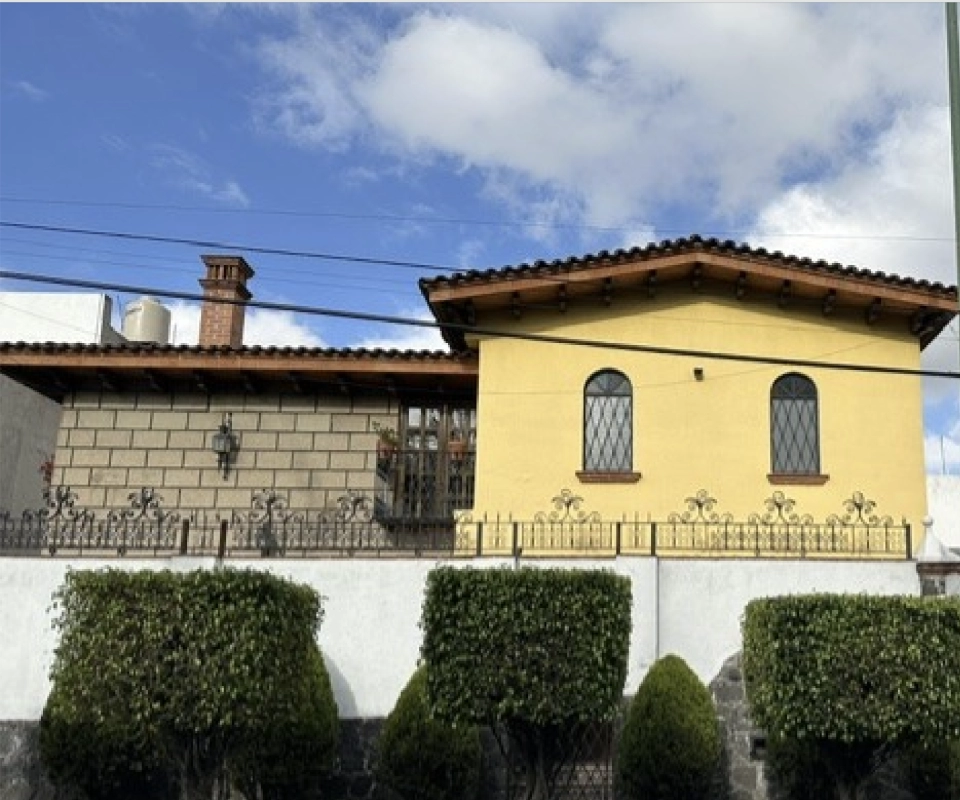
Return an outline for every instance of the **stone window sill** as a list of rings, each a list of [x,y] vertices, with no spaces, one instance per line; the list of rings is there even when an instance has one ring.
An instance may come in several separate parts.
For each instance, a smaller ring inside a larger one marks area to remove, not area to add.
[[[637,472],[612,472],[590,471],[577,471],[576,476],[581,483],[604,483],[613,484],[618,483],[622,484],[635,483],[639,481],[641,477],[641,473]]]
[[[821,474],[768,474],[768,480],[770,484],[777,485],[824,485],[829,479],[829,475]]]

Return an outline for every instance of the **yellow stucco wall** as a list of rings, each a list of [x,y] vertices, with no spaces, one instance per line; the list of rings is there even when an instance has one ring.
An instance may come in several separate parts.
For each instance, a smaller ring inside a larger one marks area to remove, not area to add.
[[[583,499],[579,510],[609,519],[625,515],[658,521],[685,510],[684,499],[706,489],[717,501],[716,510],[742,520],[764,509],[764,500],[777,490],[796,501],[795,511],[822,523],[829,515],[844,513],[843,501],[857,490],[876,503],[876,513],[910,521],[919,540],[925,507],[921,382],[917,377],[765,365],[692,357],[670,356],[486,337],[479,340],[478,453],[474,519],[500,514],[523,520],[554,509],[550,501],[565,488]],[[780,309],[771,297],[743,301],[699,295],[680,287],[647,299],[560,311],[526,312],[521,319],[488,316],[479,321],[482,326],[579,338],[778,357],[919,368],[919,347],[901,321],[867,325],[861,313],[825,318],[817,308]],[[631,378],[634,395],[634,470],[643,474],[638,483],[586,484],[575,475],[582,467],[583,387],[592,373],[605,368],[617,369]],[[821,471],[830,478],[823,486],[770,485],[769,399],[771,383],[790,370],[800,372],[815,381],[819,395]],[[695,381],[693,367],[703,367],[705,380]]]

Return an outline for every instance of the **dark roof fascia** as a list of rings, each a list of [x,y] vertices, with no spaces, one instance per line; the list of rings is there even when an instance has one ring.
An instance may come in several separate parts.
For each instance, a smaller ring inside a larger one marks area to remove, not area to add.
[[[785,268],[796,270],[799,276],[825,273],[841,277],[854,278],[893,287],[915,290],[957,300],[957,287],[898,275],[782,253],[737,243],[731,240],[706,239],[698,235],[648,244],[644,247],[634,247],[628,250],[621,249],[559,259],[483,270],[470,270],[432,278],[423,278],[418,282],[422,293],[429,302],[430,292],[437,289],[535,277],[551,278],[559,274],[622,263],[642,261],[685,254],[706,253],[759,260]]]
[[[563,276],[622,265],[652,262],[669,257],[707,255],[725,257],[791,272],[791,279],[802,285],[804,279],[827,278],[849,280],[854,291],[868,295],[870,286],[880,286],[889,291],[901,291],[923,294],[934,300],[939,312],[931,316],[931,324],[921,337],[921,348],[926,347],[957,314],[957,310],[944,310],[944,305],[957,304],[958,287],[819,260],[755,248],[729,240],[707,239],[695,234],[688,237],[654,243],[644,246],[570,257],[564,260],[541,261],[485,270],[471,270],[419,280],[419,289],[440,325],[443,338],[455,352],[467,349],[464,330],[469,321],[463,317],[459,302],[437,301],[432,294],[445,290],[465,290],[468,297],[470,288],[492,286],[502,283],[506,293],[515,282],[541,279],[545,282],[556,282]]]

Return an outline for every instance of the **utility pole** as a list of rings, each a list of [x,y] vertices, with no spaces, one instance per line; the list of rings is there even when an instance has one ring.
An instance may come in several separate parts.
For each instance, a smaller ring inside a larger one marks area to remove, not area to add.
[[[954,231],[956,258],[957,284],[960,288],[960,35],[958,29],[957,3],[945,3],[946,11],[947,43],[947,62],[952,152],[954,213]]]

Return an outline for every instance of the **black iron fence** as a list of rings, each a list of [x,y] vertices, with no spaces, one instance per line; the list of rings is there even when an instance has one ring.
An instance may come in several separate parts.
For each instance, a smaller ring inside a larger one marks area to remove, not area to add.
[[[819,522],[795,511],[795,502],[778,491],[764,501],[764,510],[741,521],[716,511],[717,501],[704,490],[685,500],[686,508],[659,522],[636,515],[612,520],[581,510],[583,499],[565,490],[552,499],[552,510],[524,520],[493,516],[474,518],[469,512],[419,516],[401,513],[375,498],[352,492],[340,497],[333,508],[316,511],[288,509],[286,497],[272,489],[252,493],[250,508],[244,511],[166,510],[157,491],[145,488],[130,494],[128,507],[98,514],[76,506],[76,495],[64,486],[52,492],[45,509],[16,516],[0,511],[0,555],[125,555],[214,554],[223,557],[343,556],[556,557],[613,557],[623,555],[677,557],[797,558],[912,558],[913,546],[910,524],[875,514],[875,503],[857,491],[843,504],[843,511]]]

